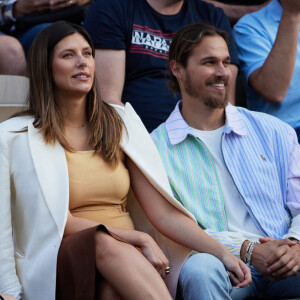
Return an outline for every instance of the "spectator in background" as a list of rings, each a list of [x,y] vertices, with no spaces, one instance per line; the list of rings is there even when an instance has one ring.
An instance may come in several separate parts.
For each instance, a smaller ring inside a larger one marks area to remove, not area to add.
[[[77,24],[81,24],[89,7],[90,0],[2,0],[0,3],[0,31],[8,35],[13,36],[19,40],[25,51],[27,53],[32,42],[37,35],[46,27],[50,25],[53,21],[64,20],[69,21]]]
[[[251,0],[247,1],[234,1],[228,0],[230,1],[220,0],[203,0],[206,2],[211,3],[217,7],[218,7],[222,8],[230,21],[231,24],[233,25],[244,15],[258,10],[264,6],[269,2],[272,0],[261,0],[255,1]]]
[[[300,80],[300,39],[299,34],[300,12],[300,0],[273,0],[267,6],[256,12],[245,16],[234,26],[234,33],[238,47],[239,55],[246,84],[249,109],[264,112],[275,116],[288,123],[296,130],[298,137],[298,141],[300,141],[300,92],[299,84]]]
[[[151,134],[161,155],[175,198],[194,214],[199,224],[206,232],[225,246],[235,255],[251,266],[253,282],[250,286],[240,289],[231,288],[226,281],[226,272],[212,259],[208,260],[203,254],[197,254],[188,258],[181,270],[179,283],[184,300],[196,300],[200,294],[205,299],[203,288],[198,282],[205,282],[205,286],[214,286],[225,299],[229,297],[238,300],[258,297],[271,299],[300,297],[300,149],[295,132],[289,125],[271,116],[228,105],[227,100],[230,73],[228,69],[230,58],[225,39],[225,33],[210,26],[197,24],[187,26],[176,33],[170,46],[169,63],[172,74],[170,85],[176,91],[181,90],[182,99],[168,119]]]
[[[222,10],[200,0],[97,0],[85,19],[84,25],[90,34],[96,47],[96,73],[103,100],[109,103],[121,104],[126,102],[130,102],[150,132],[165,120],[174,108],[176,103],[176,97],[168,88],[166,82],[166,69],[169,46],[173,36],[178,29],[187,24],[196,22],[201,20],[206,21],[228,32],[230,36],[230,41],[229,45],[231,58],[232,58],[230,68],[233,75],[229,97],[229,101],[234,103],[235,97],[235,82],[238,69],[238,61],[235,44],[232,36],[230,23]]]

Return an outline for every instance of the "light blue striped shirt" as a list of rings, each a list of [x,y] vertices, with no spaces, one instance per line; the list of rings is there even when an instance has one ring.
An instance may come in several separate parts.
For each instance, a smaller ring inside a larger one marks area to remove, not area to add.
[[[290,126],[276,118],[262,113],[254,112],[228,104],[226,108],[226,121],[222,138],[222,151],[225,163],[252,219],[263,234],[279,239],[289,237],[300,238],[300,149],[295,132]],[[194,214],[200,226],[206,228],[206,232],[226,246],[234,254],[239,257],[240,248],[245,239],[241,233],[228,231],[223,199],[218,176],[212,157],[204,144],[194,136],[192,130],[182,117],[179,107],[179,102],[167,121],[154,130],[151,135],[158,149],[167,172],[174,195],[182,204]]]

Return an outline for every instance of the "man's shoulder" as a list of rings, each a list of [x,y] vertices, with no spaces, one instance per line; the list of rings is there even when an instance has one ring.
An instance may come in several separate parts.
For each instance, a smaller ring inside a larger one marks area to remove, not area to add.
[[[157,127],[157,128],[152,131],[151,136],[156,145],[158,146],[162,143],[167,144],[169,144],[169,140],[168,133],[166,127],[166,122],[164,122]]]
[[[237,110],[240,114],[248,129],[251,128],[255,129],[255,128],[259,129],[260,132],[264,132],[267,134],[271,132],[275,132],[280,135],[284,135],[292,131],[293,131],[293,129],[290,125],[286,123],[274,116],[262,112],[252,111],[245,108],[240,107],[236,107]]]

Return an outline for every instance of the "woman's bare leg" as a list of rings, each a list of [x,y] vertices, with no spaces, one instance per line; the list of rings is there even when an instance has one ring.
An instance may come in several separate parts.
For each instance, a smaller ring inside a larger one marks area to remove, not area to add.
[[[96,265],[98,270],[101,274],[112,286],[123,300],[151,300],[170,300],[172,299],[164,282],[156,270],[137,249],[130,245],[116,240],[107,234],[101,231],[98,231],[95,236],[96,258]]]
[[[101,300],[122,300],[122,299],[117,293],[109,282],[102,278],[101,280],[100,289],[96,299]]]

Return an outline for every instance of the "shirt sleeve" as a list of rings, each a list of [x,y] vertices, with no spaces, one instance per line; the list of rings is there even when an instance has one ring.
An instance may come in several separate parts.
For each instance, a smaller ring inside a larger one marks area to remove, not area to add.
[[[22,288],[16,273],[16,268],[14,256],[14,248],[12,234],[11,199],[10,177],[9,166],[9,154],[8,148],[4,141],[6,134],[0,131],[0,218],[1,222],[0,239],[0,293],[6,293],[13,296],[17,299],[21,299],[22,295]]]
[[[247,83],[252,72],[261,67],[264,63],[272,48],[272,42],[270,37],[268,37],[268,33],[263,25],[258,23],[257,24],[258,20],[254,17],[250,15],[245,15],[234,27],[234,35],[238,50],[238,54],[241,65],[241,69],[244,75]]]
[[[226,231],[218,232],[212,229],[207,228],[209,229],[205,229],[205,232],[213,238],[218,241],[223,245],[234,255],[239,258],[240,258],[240,252],[243,242],[248,239],[242,235],[244,234],[238,232],[234,232]]]
[[[107,49],[122,50],[127,48],[128,35],[125,28],[128,28],[127,23],[130,19],[128,15],[129,13],[129,8],[125,6],[127,1],[123,0],[122,1],[116,0],[96,0],[90,9],[85,19],[84,24],[85,29],[88,31],[92,39],[96,49]]]
[[[300,146],[298,143],[297,136],[294,130],[290,128],[289,138],[291,147],[290,148],[290,152],[288,170],[287,195],[286,204],[290,211],[292,216],[292,220],[290,228],[287,234],[284,235],[283,238],[293,237],[300,241]]]

